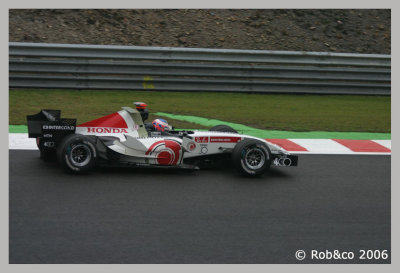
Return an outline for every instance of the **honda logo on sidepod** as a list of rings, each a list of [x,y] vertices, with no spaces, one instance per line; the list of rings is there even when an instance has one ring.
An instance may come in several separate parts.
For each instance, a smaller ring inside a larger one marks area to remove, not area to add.
[[[128,133],[126,129],[122,128],[111,128],[93,127],[88,127],[87,133]]]

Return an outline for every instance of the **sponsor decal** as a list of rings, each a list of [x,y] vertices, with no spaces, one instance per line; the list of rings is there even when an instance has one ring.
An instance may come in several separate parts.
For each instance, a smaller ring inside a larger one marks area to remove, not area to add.
[[[151,145],[145,154],[148,155],[155,155],[157,163],[157,164],[162,165],[177,165],[180,160],[182,156],[182,148],[180,144],[174,141],[170,140],[160,140],[162,141],[158,141]]]
[[[195,142],[192,141],[188,143],[186,147],[187,150],[189,151],[193,151],[196,147],[196,146]]]
[[[55,146],[55,143],[53,142],[44,142],[44,146],[46,147],[50,147],[51,148]]]
[[[208,143],[209,141],[209,137],[195,137],[195,142],[200,143]]]
[[[88,127],[87,129],[87,133],[128,133],[127,129],[123,128],[116,128],[98,127]]]
[[[43,125],[43,129],[52,130],[74,130],[75,128],[74,126],[60,125]]]
[[[236,143],[240,141],[241,139],[241,137],[231,137],[221,136],[219,137],[210,137],[210,142],[213,143]]]

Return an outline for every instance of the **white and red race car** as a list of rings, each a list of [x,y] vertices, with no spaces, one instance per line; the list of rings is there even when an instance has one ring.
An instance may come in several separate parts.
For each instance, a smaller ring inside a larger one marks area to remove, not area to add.
[[[191,131],[175,130],[169,126],[160,131],[151,123],[143,123],[148,117],[147,104],[139,102],[134,102],[135,108],[123,107],[120,111],[76,126],[76,119],[67,119],[61,118],[61,110],[41,110],[38,114],[27,116],[29,138],[36,138],[41,158],[45,160],[57,157],[58,162],[69,171],[76,173],[88,172],[97,165],[145,167],[168,168],[196,169],[203,164],[216,161],[230,162],[243,174],[249,176],[261,175],[269,169],[270,165],[281,166],[297,166],[298,159],[296,155],[291,155],[284,149],[263,139],[238,133],[231,127],[224,125],[215,126],[208,131]]]

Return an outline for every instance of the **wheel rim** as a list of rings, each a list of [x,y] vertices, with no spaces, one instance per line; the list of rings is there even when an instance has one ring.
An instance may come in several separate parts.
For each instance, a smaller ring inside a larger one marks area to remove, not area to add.
[[[251,148],[246,151],[244,159],[246,166],[250,169],[255,170],[260,168],[264,165],[265,161],[265,155],[263,151],[259,148],[257,147],[253,147],[255,148]]]
[[[87,145],[79,144],[73,147],[72,148],[70,154],[70,162],[76,166],[84,166],[88,164],[91,158],[91,153],[90,148],[86,146]]]

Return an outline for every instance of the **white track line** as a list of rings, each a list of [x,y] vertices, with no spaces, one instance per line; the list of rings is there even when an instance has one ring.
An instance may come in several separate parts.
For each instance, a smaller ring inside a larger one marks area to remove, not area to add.
[[[352,152],[348,153],[336,152],[315,152],[297,151],[289,151],[290,154],[303,154],[305,155],[310,154],[314,154],[318,155],[318,154],[322,155],[324,154],[341,155],[391,155],[391,153],[389,152]]]
[[[375,142],[391,150],[391,140],[372,140]]]
[[[9,149],[28,150],[38,150],[36,142],[36,139],[32,138],[28,138],[28,134],[24,133],[10,133],[9,136]]]

